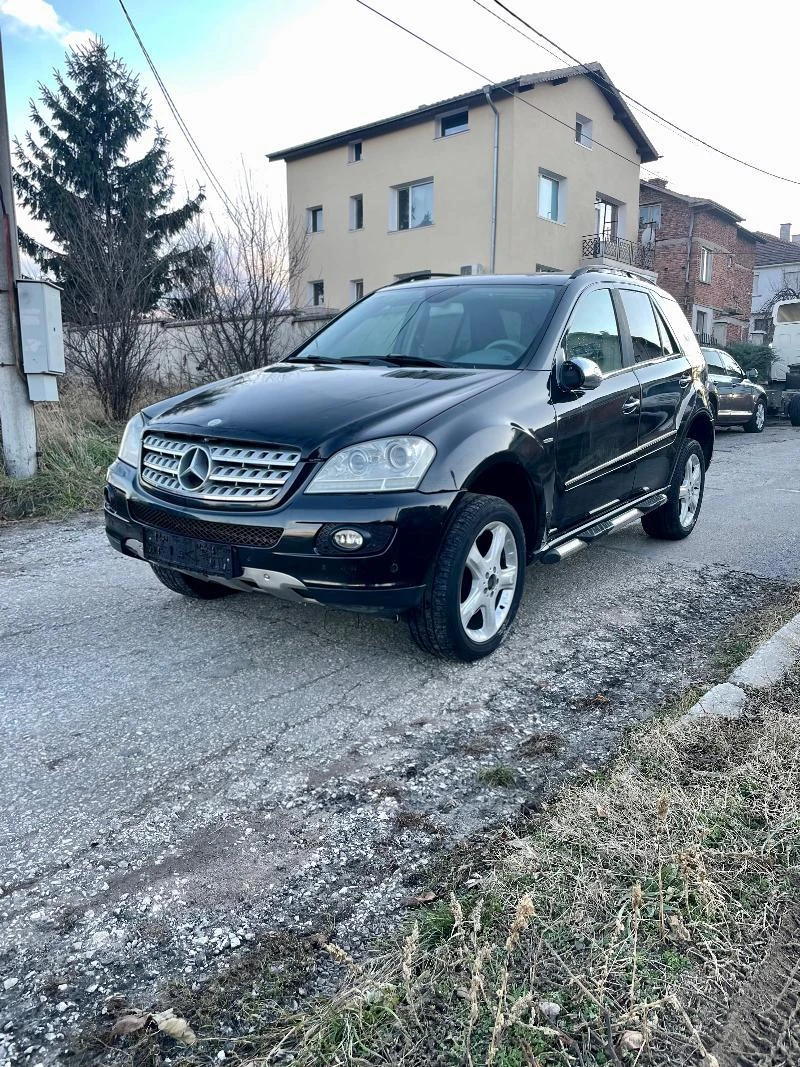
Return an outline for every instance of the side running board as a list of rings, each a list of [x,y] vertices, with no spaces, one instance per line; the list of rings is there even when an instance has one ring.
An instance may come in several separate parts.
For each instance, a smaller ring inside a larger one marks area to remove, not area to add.
[[[667,495],[662,493],[652,497],[632,508],[610,518],[601,520],[585,529],[581,533],[557,546],[549,549],[539,558],[543,564],[556,564],[588,547],[592,542],[633,524],[649,512],[657,509],[667,502]]]

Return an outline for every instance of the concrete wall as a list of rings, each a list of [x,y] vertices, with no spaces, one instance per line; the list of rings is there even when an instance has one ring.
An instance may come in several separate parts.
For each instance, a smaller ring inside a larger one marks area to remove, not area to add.
[[[463,265],[477,263],[488,269],[490,261],[493,113],[486,103],[470,108],[468,131],[440,138],[435,120],[364,140],[362,159],[349,163],[347,147],[331,149],[286,164],[290,213],[305,224],[308,207],[323,206],[324,232],[310,234],[308,264],[293,301],[299,306],[310,302],[310,281],[324,280],[326,305],[341,308],[352,302],[352,280],[363,279],[365,293],[394,280],[396,276],[421,271],[458,273]],[[570,271],[582,263],[581,237],[595,232],[595,194],[602,194],[622,204],[619,236],[637,239],[639,167],[635,144],[595,85],[586,77],[575,77],[560,85],[541,84],[513,99],[496,93],[500,117],[499,183],[496,270],[500,272],[533,272],[539,264]],[[393,187],[427,178],[434,179],[433,224],[403,231],[392,228]],[[539,168],[566,178],[566,199],[563,223],[538,217]],[[584,147],[576,142],[574,128],[577,113],[593,120],[592,137],[615,151],[598,146]],[[357,231],[350,230],[350,196],[363,195],[364,227]]]
[[[200,334],[209,328],[201,321],[169,321],[153,320],[142,324],[141,331],[154,339],[154,356],[151,377],[163,385],[177,389],[208,380],[213,376],[204,370],[201,364],[203,347],[200,341]],[[277,359],[285,355],[319,330],[334,314],[326,309],[281,312],[281,323]],[[65,331],[68,340],[76,334],[66,326]]]

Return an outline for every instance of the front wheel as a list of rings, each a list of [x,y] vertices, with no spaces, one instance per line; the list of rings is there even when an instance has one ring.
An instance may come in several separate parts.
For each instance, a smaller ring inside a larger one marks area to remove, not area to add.
[[[411,635],[421,649],[435,655],[469,662],[485,657],[494,651],[504,639],[515,617],[523,590],[526,553],[523,528],[516,511],[506,502],[496,497],[468,494],[458,504],[446,533],[421,605],[408,616]]]
[[[649,536],[657,539],[678,540],[688,537],[696,524],[702,505],[705,481],[705,460],[701,446],[696,440],[688,439],[680,450],[668,493],[667,502],[659,508],[644,515],[642,519],[642,526]]]
[[[763,399],[759,399],[754,412],[750,420],[744,424],[744,431],[750,433],[759,433],[763,432],[766,422],[766,404]]]

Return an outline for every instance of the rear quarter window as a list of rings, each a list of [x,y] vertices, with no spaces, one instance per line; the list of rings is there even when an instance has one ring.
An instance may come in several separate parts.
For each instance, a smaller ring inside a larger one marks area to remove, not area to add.
[[[652,294],[658,309],[662,312],[679,343],[684,353],[694,365],[703,366],[705,361],[696,338],[686,317],[675,300],[660,294]]]

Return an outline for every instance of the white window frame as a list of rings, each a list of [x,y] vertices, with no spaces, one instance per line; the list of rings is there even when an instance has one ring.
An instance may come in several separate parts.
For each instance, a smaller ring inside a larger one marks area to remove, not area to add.
[[[469,108],[458,108],[439,115],[436,120],[436,139],[443,139],[450,138],[470,131]],[[460,114],[466,115],[466,125],[462,128],[454,130],[448,132],[444,132],[443,125],[444,120]]]
[[[350,282],[351,298],[351,302],[355,302],[363,298],[364,292],[364,283],[363,279],[352,279]]]
[[[701,246],[700,253],[700,262],[699,267],[698,280],[703,283],[708,284],[712,283],[713,273],[713,251]]]
[[[355,232],[362,230],[364,227],[363,202],[363,194],[355,194],[350,196],[349,201],[349,227],[350,231]],[[357,209],[356,204],[360,201],[361,205],[361,226],[356,226],[357,216]]]
[[[538,174],[537,187],[537,211],[539,218],[561,225],[565,225],[566,215],[566,205],[567,181],[565,177],[540,167]],[[558,217],[554,219],[548,214],[541,214],[541,191],[543,178],[557,184]]]
[[[647,226],[653,225],[656,230],[660,229],[662,224],[662,205],[659,201],[658,203],[644,204],[640,205],[639,210],[639,228],[642,229]],[[651,213],[655,211],[657,208],[657,218],[649,218],[643,221],[643,213],[647,211]]]
[[[363,158],[363,140],[356,140],[348,144],[348,163],[359,163]],[[357,147],[359,150],[358,158],[356,155]]]
[[[403,232],[421,229],[426,229],[435,223],[435,194],[434,181],[433,176],[404,183],[391,187],[390,192],[389,215],[389,232]],[[432,206],[430,223],[414,226],[410,225],[412,190],[416,187],[430,185],[432,190]],[[399,194],[405,190],[409,190],[409,226],[401,230],[399,226]]]
[[[325,284],[323,279],[317,279],[308,282],[309,301],[309,305],[315,307],[325,307]],[[321,293],[322,299],[317,302],[316,295],[316,289],[317,285],[322,287]]]
[[[307,208],[307,233],[311,234],[324,232],[324,210],[322,204]],[[314,229],[314,215],[319,211],[319,217],[320,225]]]
[[[575,137],[576,143],[585,148],[591,150],[593,146],[593,121],[589,118],[576,112],[575,129]]]

